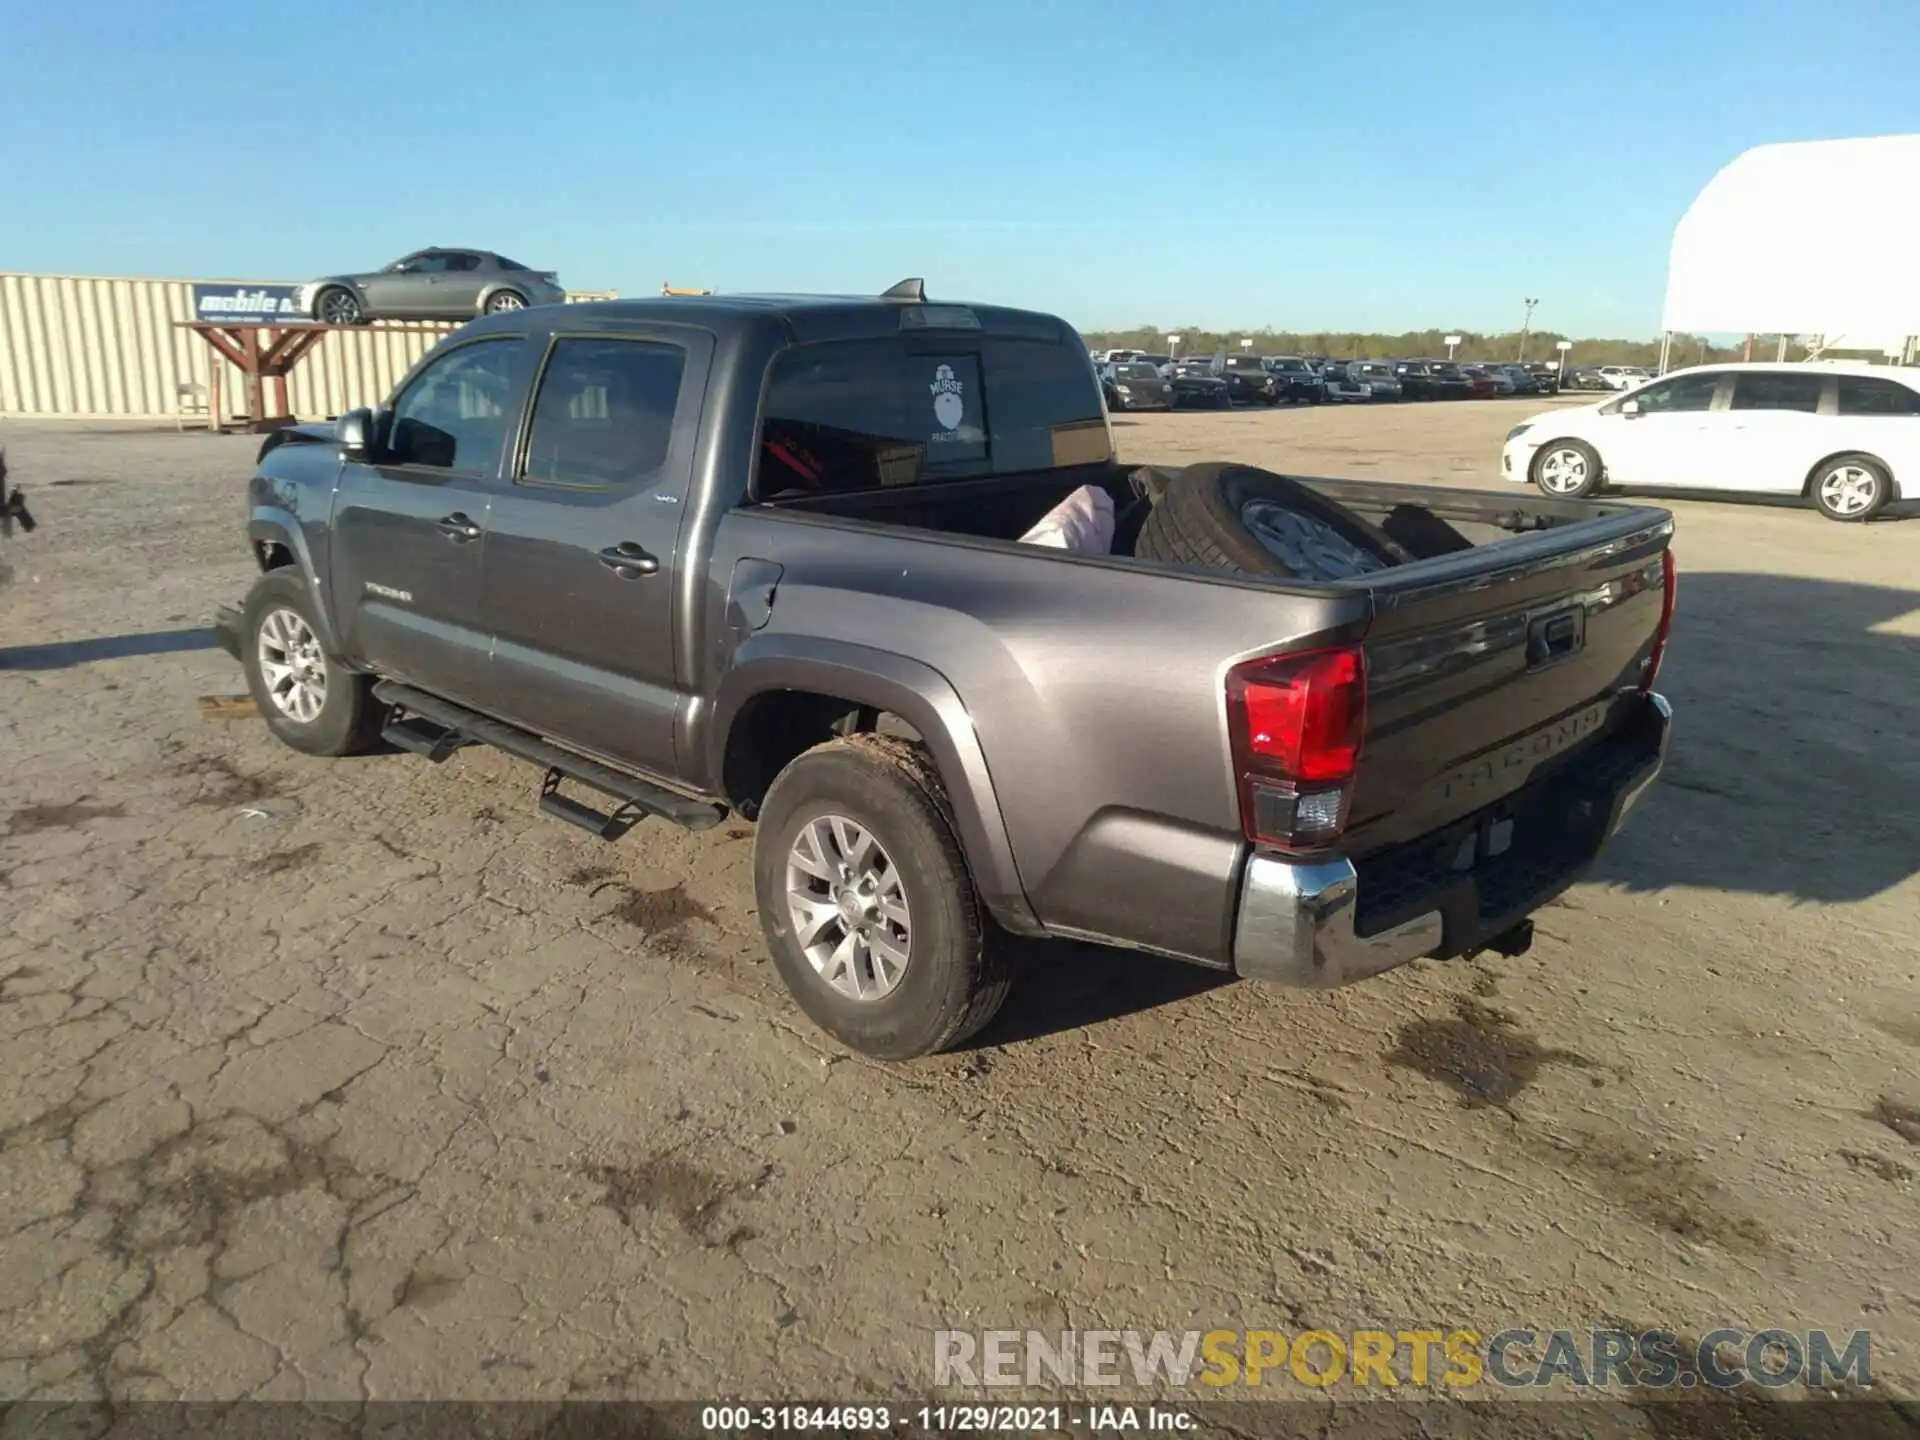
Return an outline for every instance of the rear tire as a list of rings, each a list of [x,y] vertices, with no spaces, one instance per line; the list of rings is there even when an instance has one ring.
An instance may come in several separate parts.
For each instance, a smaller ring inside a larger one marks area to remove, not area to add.
[[[488,298],[485,308],[486,313],[494,314],[527,308],[527,300],[516,291],[504,289],[496,292]]]
[[[375,746],[387,711],[372,695],[373,678],[350,671],[321,649],[316,608],[304,579],[290,566],[263,575],[252,587],[243,606],[243,663],[251,695],[269,728],[284,744],[309,755],[333,757],[362,753]]]
[[[950,818],[940,777],[925,748],[892,737],[858,735],[818,745],[791,762],[775,779],[758,814],[754,870],[757,907],[771,957],[798,1005],[818,1027],[855,1051],[881,1060],[903,1060],[932,1054],[961,1044],[989,1022],[1005,1002],[1013,977],[1011,944],[981,907]]]
[[[1597,452],[1585,442],[1570,439],[1552,441],[1540,447],[1531,465],[1529,477],[1542,493],[1555,498],[1579,499],[1589,497],[1598,491],[1601,485],[1602,465]]]
[[[1819,511],[1831,520],[1843,523],[1864,523],[1878,514],[1893,497],[1893,482],[1887,467],[1875,457],[1862,453],[1850,453],[1833,457],[1817,467],[1809,482],[1809,490]]]

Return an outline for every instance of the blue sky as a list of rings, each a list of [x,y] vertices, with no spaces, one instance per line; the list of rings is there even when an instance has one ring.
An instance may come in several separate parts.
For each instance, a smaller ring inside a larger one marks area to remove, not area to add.
[[[288,279],[373,266],[424,244],[476,244],[558,272],[571,288],[875,291],[906,275],[924,275],[932,294],[1047,308],[1088,329],[1144,322],[1296,329],[1515,328],[1524,296],[1540,296],[1535,324],[1582,334],[1645,335],[1657,330],[1670,231],[1692,197],[1722,164],[1756,143],[1920,130],[1920,5],[1914,0],[1663,0],[1388,3],[994,0],[908,5],[846,0],[602,4],[332,0],[321,6],[108,0],[66,4],[0,2],[6,136],[0,155],[0,268],[75,273]]]

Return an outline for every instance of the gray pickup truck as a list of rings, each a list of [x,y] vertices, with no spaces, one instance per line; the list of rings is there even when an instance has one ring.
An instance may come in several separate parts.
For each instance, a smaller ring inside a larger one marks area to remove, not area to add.
[[[444,763],[466,744],[494,745],[539,767],[541,810],[610,840],[645,818],[704,828],[733,813],[756,823],[756,905],[773,959],[802,1010],[850,1048],[895,1060],[957,1046],[996,1013],[1029,936],[1099,942],[1298,987],[1342,985],[1415,959],[1525,950],[1532,912],[1579,877],[1662,766],[1672,712],[1653,687],[1673,613],[1672,518],[1657,508],[1334,480],[1297,483],[1234,464],[1131,471],[1121,465],[1087,348],[1063,320],[1000,307],[930,304],[916,281],[874,297],[678,297],[531,308],[472,321],[419,361],[385,405],[268,437],[249,487],[247,530],[261,578],[218,622],[271,730],[299,751],[332,756],[389,745]],[[1292,574],[1273,485],[1320,496],[1378,540],[1376,560],[1333,580]],[[1089,484],[1113,498],[1117,533],[1101,554],[1020,542],[1052,506]]]

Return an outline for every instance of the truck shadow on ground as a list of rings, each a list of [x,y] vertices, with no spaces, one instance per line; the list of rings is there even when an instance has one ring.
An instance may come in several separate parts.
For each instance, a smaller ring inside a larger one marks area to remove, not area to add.
[[[0,671],[34,671],[64,669],[98,661],[212,649],[218,646],[217,633],[210,627],[97,637],[78,641],[6,648],[0,648]]]
[[[1687,574],[1683,547],[1673,641],[1659,684],[1676,709],[1669,765],[1626,827],[1603,852],[1587,879],[1649,893],[1678,886],[1832,903],[1866,899],[1898,885],[1920,869],[1920,762],[1912,747],[1920,722],[1920,591],[1738,572]]]
[[[1234,975],[1158,956],[1081,942],[1016,940],[1019,969],[1009,999],[994,1021],[960,1050],[991,1049],[1079,1029],[1171,1004],[1235,982]]]

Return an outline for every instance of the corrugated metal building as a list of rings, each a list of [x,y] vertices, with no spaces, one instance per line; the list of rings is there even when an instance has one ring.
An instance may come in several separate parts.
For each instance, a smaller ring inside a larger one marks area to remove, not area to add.
[[[194,284],[269,285],[293,283],[40,275],[0,272],[0,417],[79,419],[167,419],[203,411],[216,363],[228,412],[244,405],[245,379],[200,337],[177,323],[193,319]],[[288,379],[289,404],[299,419],[322,419],[384,398],[408,367],[454,325],[389,329],[377,323],[353,332],[328,332]],[[570,293],[574,301],[615,298],[614,291]]]

